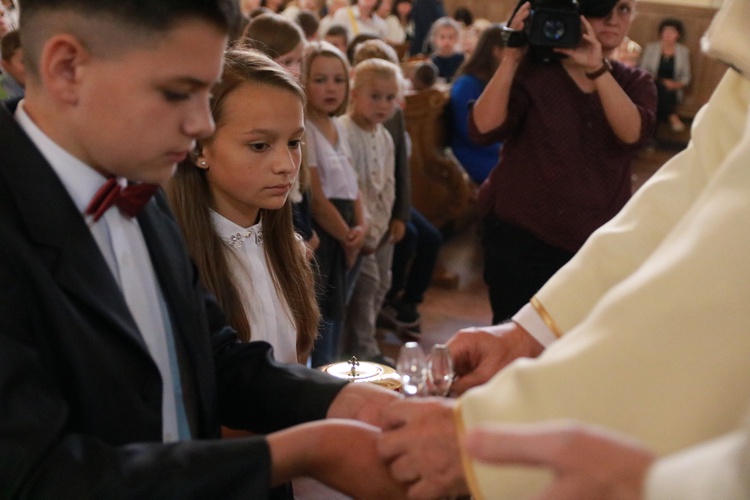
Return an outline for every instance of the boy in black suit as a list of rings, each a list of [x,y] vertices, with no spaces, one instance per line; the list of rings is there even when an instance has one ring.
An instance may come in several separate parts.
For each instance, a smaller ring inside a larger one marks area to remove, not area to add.
[[[0,321],[0,497],[265,498],[273,486],[300,475],[312,476],[355,495],[398,495],[374,454],[376,428],[362,422],[324,421],[299,424],[329,417],[353,418],[378,425],[378,408],[396,394],[364,384],[347,384],[305,367],[276,364],[267,343],[240,344],[211,296],[199,284],[158,184],[166,181],[197,140],[214,129],[208,104],[209,90],[221,73],[222,57],[235,8],[233,0],[163,0],[155,3],[132,0],[23,0],[21,22],[27,80],[26,97],[11,114],[0,108]],[[271,435],[228,441],[216,440],[221,425]],[[354,481],[367,470],[367,486]]]

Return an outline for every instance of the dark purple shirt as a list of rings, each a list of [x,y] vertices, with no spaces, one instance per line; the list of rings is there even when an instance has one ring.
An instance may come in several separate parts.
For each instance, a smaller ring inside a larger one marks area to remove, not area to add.
[[[639,140],[633,144],[625,144],[616,137],[606,118],[597,92],[584,94],[559,63],[538,63],[527,59],[519,66],[512,86],[507,120],[502,126],[485,134],[477,132],[472,113],[469,120],[470,138],[481,143],[504,141],[500,161],[480,188],[479,207],[482,217],[492,213],[501,220],[527,230],[547,243],[572,252],[577,251],[591,233],[619,211],[631,195],[631,162],[637,152],[651,136],[655,126],[656,90],[651,76],[642,70],[613,62],[612,74],[636,106],[641,116],[641,132]]]

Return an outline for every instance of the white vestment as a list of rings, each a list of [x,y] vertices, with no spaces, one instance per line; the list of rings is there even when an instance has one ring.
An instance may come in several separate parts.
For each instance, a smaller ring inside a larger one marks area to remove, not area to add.
[[[750,79],[731,69],[694,122],[692,142],[653,176],[613,220],[594,233],[577,255],[538,292],[536,299],[564,338],[548,347],[539,358],[518,360],[484,385],[469,391],[459,402],[457,414],[462,430],[490,422],[527,422],[567,418],[604,426],[635,436],[661,455],[671,454],[736,430],[750,406],[750,143]],[[550,475],[530,467],[495,467],[466,460],[467,477],[476,498],[526,498],[544,487]],[[731,434],[705,446],[717,455],[732,456],[727,447],[742,447]],[[675,462],[659,464],[652,473],[650,485],[658,487],[660,473],[663,477],[680,466],[675,454]],[[750,17],[740,16],[744,30],[733,35],[744,40],[737,49],[747,48]],[[734,0],[735,9],[747,13],[748,0]]]

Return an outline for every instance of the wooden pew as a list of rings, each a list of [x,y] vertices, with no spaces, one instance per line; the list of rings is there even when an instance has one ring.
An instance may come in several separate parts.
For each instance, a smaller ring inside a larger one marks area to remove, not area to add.
[[[475,212],[475,187],[465,171],[458,161],[447,148],[448,139],[445,132],[444,112],[449,98],[446,89],[433,88],[406,95],[405,116],[407,130],[412,139],[412,153],[410,161],[413,205],[435,226],[442,229],[468,220]]]

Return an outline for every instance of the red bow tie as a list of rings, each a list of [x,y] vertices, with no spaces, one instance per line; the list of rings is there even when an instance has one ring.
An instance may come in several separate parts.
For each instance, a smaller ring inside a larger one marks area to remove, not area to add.
[[[158,185],[143,183],[129,185],[123,188],[118,182],[116,178],[112,177],[98,190],[85,211],[85,215],[93,215],[93,221],[98,221],[101,217],[112,205],[116,205],[123,214],[129,217],[133,217],[137,216],[148,202],[159,187]]]

